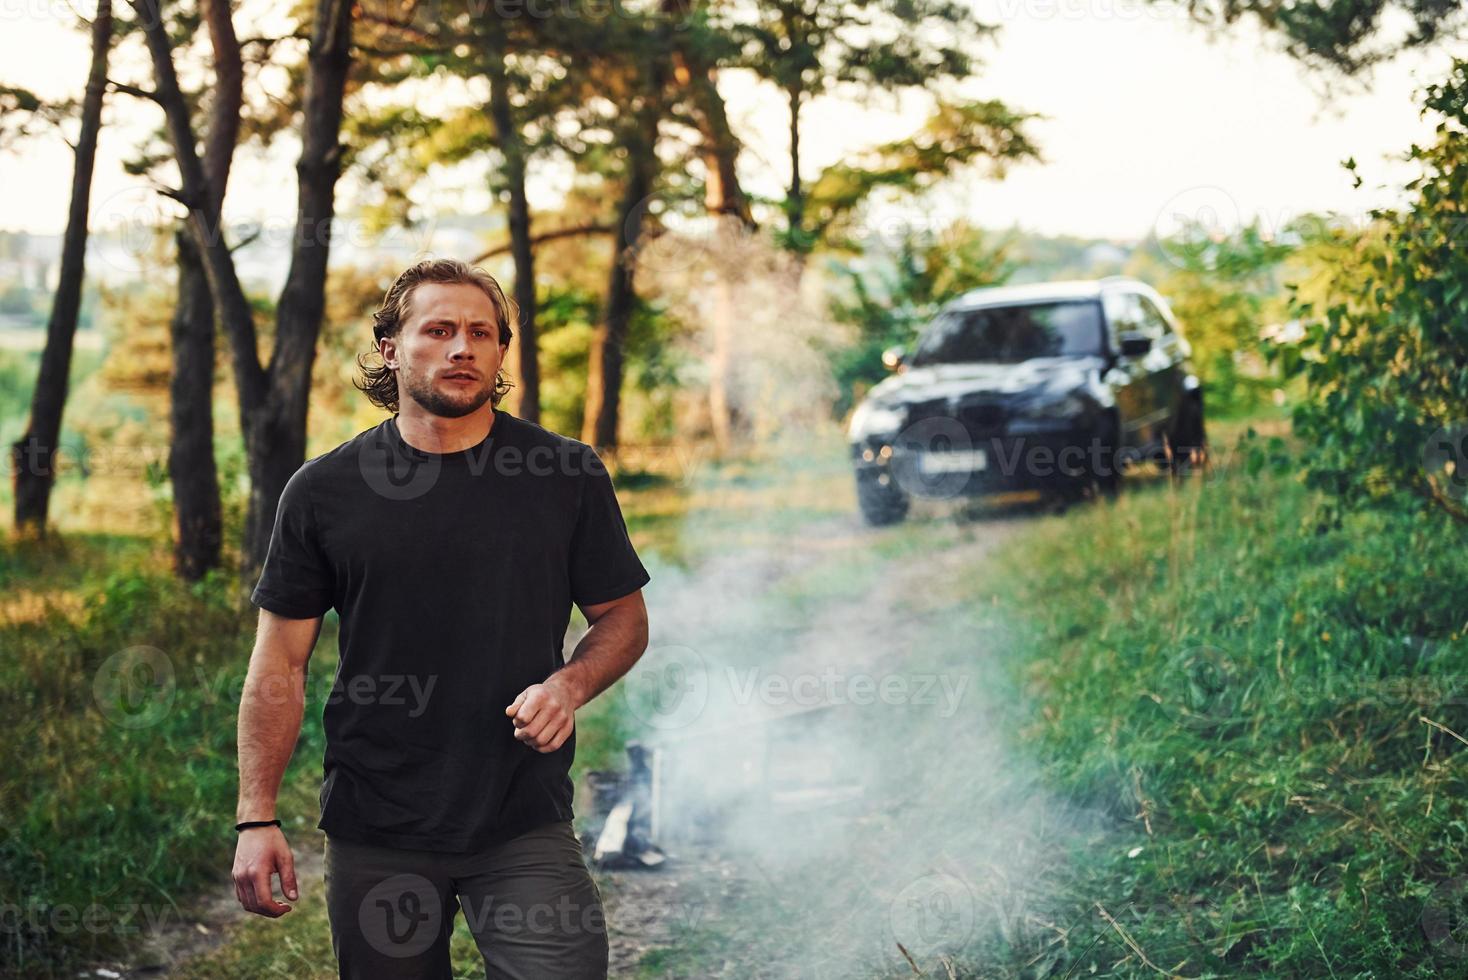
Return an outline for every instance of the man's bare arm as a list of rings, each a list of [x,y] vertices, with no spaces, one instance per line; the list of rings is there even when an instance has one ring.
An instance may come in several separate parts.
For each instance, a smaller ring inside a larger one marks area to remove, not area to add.
[[[320,632],[323,618],[289,619],[262,609],[242,694],[238,722],[240,790],[236,822],[274,820],[279,787],[300,732],[304,709],[306,666]],[[280,827],[251,828],[240,833],[233,873],[237,896],[246,910],[276,918],[292,908],[273,899],[271,877],[278,873],[283,894],[292,901],[298,897],[292,854]]]
[[[574,729],[574,712],[605,690],[630,670],[647,647],[648,627],[646,607],[640,589],[613,601],[581,607],[590,627],[578,643],[569,662],[541,684],[531,685],[505,710],[516,727],[515,737],[542,752],[550,752],[560,748]]]

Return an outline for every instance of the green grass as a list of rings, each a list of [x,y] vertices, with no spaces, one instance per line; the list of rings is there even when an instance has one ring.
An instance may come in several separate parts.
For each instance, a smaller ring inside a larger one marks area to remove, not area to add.
[[[1318,527],[1314,499],[1290,475],[1230,468],[1205,479],[1136,481],[1116,502],[1078,507],[1060,516],[1025,517],[997,550],[913,586],[912,670],[963,652],[977,623],[1001,621],[1008,640],[984,704],[1043,790],[1103,819],[1096,832],[1078,837],[1044,877],[1046,929],[979,933],[954,961],[959,976],[1436,976],[1468,973],[1454,940],[1431,942],[1421,927],[1424,909],[1450,912],[1468,830],[1462,735],[1468,738],[1468,539],[1461,528],[1387,513],[1350,516],[1342,527]],[[192,588],[170,580],[166,552],[142,538],[70,535],[64,551],[5,545],[0,570],[9,610],[0,625],[0,742],[3,901],[115,911],[137,902],[166,916],[229,866],[233,844],[235,714],[254,614],[222,577]],[[744,549],[780,553],[793,529],[830,524],[858,544],[818,554],[786,576],[725,639],[752,655],[823,608],[859,599],[888,577],[987,531],[984,522],[919,515],[902,527],[867,533],[850,527],[854,505],[840,448],[798,457],[704,465],[690,480],[643,474],[618,483],[630,529],[658,582],[710,558]],[[769,897],[782,889],[849,902],[843,867],[796,866],[680,936],[679,945],[649,954],[642,975],[701,975],[726,961],[770,963],[809,940],[800,917]],[[185,976],[332,976],[332,958],[322,896],[307,893],[284,921],[245,920],[231,942],[191,966]],[[7,930],[0,972],[70,977],[77,966],[137,939],[120,921],[105,929]],[[110,656],[141,646],[161,650],[174,670],[173,701],[148,725],[102,709],[92,682]],[[320,846],[314,820],[322,743],[318,711],[309,711],[281,802],[298,848]],[[579,717],[577,772],[615,766],[633,726],[611,695]],[[483,968],[462,920],[452,948],[459,975],[480,976]],[[329,683],[336,634],[327,628],[312,662],[312,684]],[[933,740],[918,717],[902,720],[894,751]],[[891,973],[892,963],[874,958],[872,973]],[[970,792],[967,782],[931,792]]]
[[[1078,895],[1104,903],[1151,962],[1183,975],[1357,976],[1426,977],[1468,972],[1458,941],[1428,943],[1420,922],[1434,891],[1464,868],[1466,744],[1448,732],[1468,732],[1468,536],[1461,527],[1404,515],[1356,514],[1337,530],[1317,527],[1314,499],[1286,474],[1251,479],[1235,471],[1219,480],[1125,495],[1116,506],[1091,507],[1037,526],[1004,554],[986,579],[1019,625],[1011,666],[1026,692],[1022,736],[1051,784],[1106,811],[1130,846],[1099,851],[1081,869]],[[1078,975],[1152,975],[1098,915],[1066,940],[1072,951],[1103,938],[1079,966]]]
[[[178,917],[199,886],[229,864],[232,854],[237,694],[248,657],[253,620],[223,575],[187,587],[157,568],[158,560],[132,565],[120,556],[146,554],[141,545],[82,541],[68,543],[70,558],[43,558],[34,546],[5,565],[8,578],[18,565],[36,574],[26,582],[46,584],[79,555],[116,555],[123,563],[109,574],[92,565],[73,565],[82,601],[43,591],[30,603],[10,607],[1,636],[6,654],[0,665],[0,764],[7,776],[0,793],[0,819],[7,831],[0,843],[0,872],[8,909],[22,910],[7,926],[0,969],[33,976],[62,976],[84,960],[105,956],[135,939],[139,922]],[[310,814],[305,772],[318,763],[322,743],[318,724],[308,721],[287,783],[282,812]]]

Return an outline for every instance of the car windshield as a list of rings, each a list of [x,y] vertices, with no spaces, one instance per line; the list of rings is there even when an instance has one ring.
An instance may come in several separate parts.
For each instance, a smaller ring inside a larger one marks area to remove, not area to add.
[[[1029,304],[942,312],[936,317],[921,337],[910,361],[912,365],[977,362],[1017,363],[1033,358],[1100,354],[1102,350],[1102,320],[1099,302],[1087,300]]]

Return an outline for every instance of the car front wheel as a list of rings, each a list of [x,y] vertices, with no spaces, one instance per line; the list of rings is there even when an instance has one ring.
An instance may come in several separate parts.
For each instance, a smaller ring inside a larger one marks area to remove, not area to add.
[[[1201,396],[1185,398],[1172,431],[1169,435],[1169,459],[1171,470],[1175,473],[1183,473],[1195,467],[1203,466],[1207,459],[1207,443]]]
[[[1089,481],[1091,490],[1098,496],[1114,496],[1119,492],[1122,481],[1121,435],[1119,422],[1115,414],[1107,414],[1098,426],[1094,437],[1094,444],[1091,448]]]
[[[901,522],[908,512],[909,499],[890,474],[858,474],[856,478],[858,504],[864,520],[871,526],[886,526]]]

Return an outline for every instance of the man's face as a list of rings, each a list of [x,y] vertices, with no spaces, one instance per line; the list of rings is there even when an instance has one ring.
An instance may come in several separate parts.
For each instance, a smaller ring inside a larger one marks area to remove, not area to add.
[[[410,398],[428,412],[441,417],[455,418],[470,414],[490,400],[507,345],[500,345],[500,326],[494,305],[484,291],[472,284],[421,283],[412,290],[407,303],[407,313],[397,336],[383,339],[380,348],[385,364],[396,371],[400,399]]]

